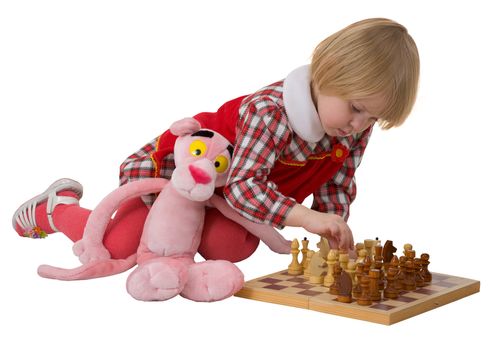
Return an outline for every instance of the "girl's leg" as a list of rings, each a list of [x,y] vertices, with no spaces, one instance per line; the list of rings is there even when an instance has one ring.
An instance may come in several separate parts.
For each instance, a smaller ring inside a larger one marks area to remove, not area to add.
[[[135,198],[122,204],[108,226],[103,241],[105,247],[109,250],[112,258],[116,259],[125,258],[133,254],[137,251],[148,209],[140,198]],[[60,205],[54,211],[54,223],[58,229],[74,242],[82,238],[85,226],[91,211],[76,205]]]
[[[226,218],[216,209],[211,208],[206,210],[205,223],[201,241],[198,252],[207,260],[227,260],[233,262],[241,261],[252,255],[257,248],[260,239],[250,233],[237,223]]]
[[[78,202],[82,195],[82,186],[74,180],[62,179],[55,182],[44,192],[21,205],[15,213],[13,219],[13,225],[18,234],[25,237],[42,238],[51,233],[61,231],[74,242],[81,239],[87,221],[91,211],[79,206]],[[104,243],[113,258],[124,258],[136,252],[138,246],[148,209],[141,199],[137,198],[125,203],[121,206],[107,228]]]

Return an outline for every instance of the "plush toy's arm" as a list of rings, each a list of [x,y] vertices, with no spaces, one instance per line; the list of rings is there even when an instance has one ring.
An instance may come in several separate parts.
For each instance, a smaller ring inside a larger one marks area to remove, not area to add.
[[[168,182],[168,180],[161,178],[150,178],[131,182],[118,188],[105,197],[91,213],[86,224],[82,239],[73,245],[73,250],[83,264],[96,260],[109,259],[111,255],[103,245],[103,238],[107,227],[113,214],[120,206],[124,201],[144,195],[152,193],[157,193],[161,191]]]
[[[291,245],[291,241],[286,240],[279,232],[272,227],[267,225],[259,224],[250,221],[239,215],[236,211],[231,208],[223,198],[217,195],[213,195],[209,200],[209,204],[219,210],[223,215],[244,227],[246,229],[261,240],[272,250],[277,253],[286,254],[290,254]]]

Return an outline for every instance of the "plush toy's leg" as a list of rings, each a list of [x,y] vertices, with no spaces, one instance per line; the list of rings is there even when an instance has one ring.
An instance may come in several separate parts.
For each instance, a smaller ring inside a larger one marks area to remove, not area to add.
[[[188,275],[188,268],[194,261],[190,258],[181,258],[162,257],[149,260],[140,265],[129,275],[126,286],[128,293],[136,299],[144,301],[161,301],[169,299],[181,293],[187,281]]]
[[[210,260],[191,265],[188,271],[188,280],[181,294],[184,297],[196,301],[217,301],[227,298],[231,296],[241,289],[244,283],[244,277],[241,271],[232,262],[220,260],[214,261]]]
[[[250,233],[240,225],[222,215],[217,209],[206,209],[205,223],[203,230],[202,237],[198,252],[207,260],[227,260],[233,262],[241,261],[252,255],[257,248],[259,243],[259,239]]]
[[[149,210],[139,197],[123,203],[112,220],[110,222],[104,237],[104,245],[110,253],[113,259],[124,259],[133,254],[137,251],[145,220]],[[85,226],[91,211],[77,206],[61,206],[53,212],[54,222],[61,232],[62,232],[74,242],[82,238]]]

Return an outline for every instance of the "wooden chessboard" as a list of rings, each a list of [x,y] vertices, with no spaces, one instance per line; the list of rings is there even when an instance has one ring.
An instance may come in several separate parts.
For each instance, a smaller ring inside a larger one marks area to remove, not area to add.
[[[433,273],[432,282],[426,286],[410,292],[401,292],[397,299],[384,299],[369,306],[360,306],[354,301],[349,304],[336,301],[336,296],[330,294],[327,287],[309,283],[303,275],[297,276],[292,276],[285,270],[265,276],[246,282],[243,288],[235,296],[267,302],[297,307],[357,319],[388,325],[398,322],[478,292],[480,288],[479,281],[437,273]]]

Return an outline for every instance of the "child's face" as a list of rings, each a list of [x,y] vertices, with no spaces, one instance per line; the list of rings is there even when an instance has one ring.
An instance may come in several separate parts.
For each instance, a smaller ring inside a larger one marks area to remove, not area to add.
[[[362,132],[376,122],[380,118],[374,113],[382,108],[383,101],[381,97],[375,97],[353,100],[346,100],[332,95],[318,94],[316,98],[317,105],[317,109],[321,123],[326,133],[330,136],[334,136],[343,137]]]

